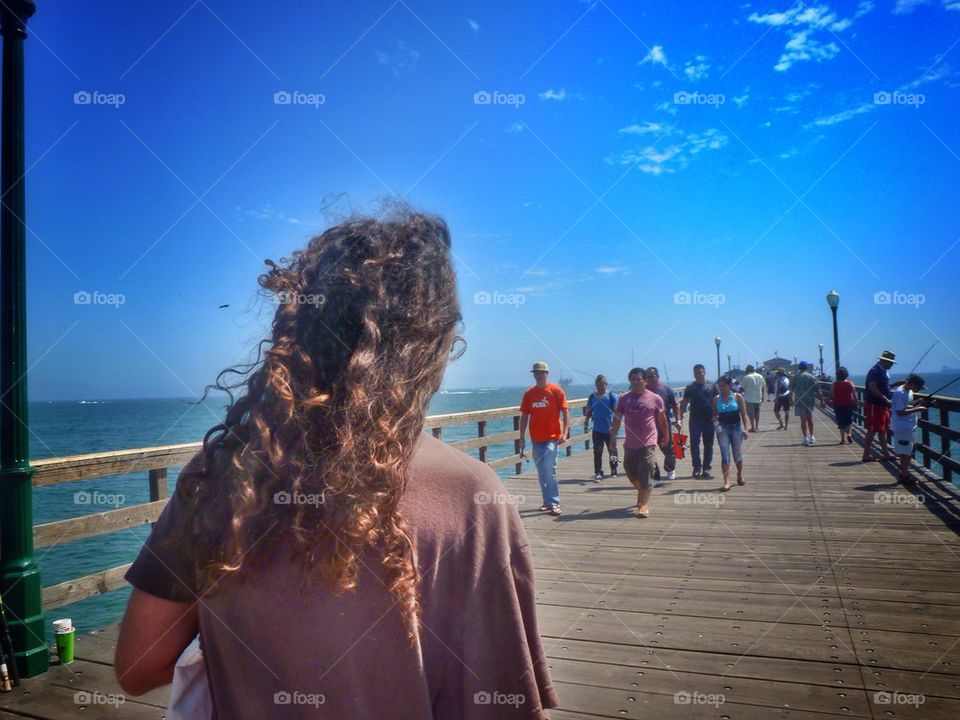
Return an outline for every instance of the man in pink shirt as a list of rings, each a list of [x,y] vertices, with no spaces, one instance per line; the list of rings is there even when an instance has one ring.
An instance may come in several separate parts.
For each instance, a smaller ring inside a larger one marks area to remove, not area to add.
[[[611,452],[616,452],[616,440],[621,421],[625,418],[624,469],[630,481],[638,491],[638,498],[636,514],[638,518],[649,518],[648,502],[651,491],[650,479],[656,460],[656,450],[658,443],[662,446],[669,441],[669,433],[663,398],[647,389],[643,369],[634,367],[628,374],[631,388],[630,392],[622,394],[617,404],[611,429]]]

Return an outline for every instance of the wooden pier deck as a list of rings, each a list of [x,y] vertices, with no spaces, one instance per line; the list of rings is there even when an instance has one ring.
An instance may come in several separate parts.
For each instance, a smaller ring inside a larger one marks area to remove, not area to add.
[[[580,451],[559,463],[563,516],[556,518],[536,512],[541,496],[532,469],[506,482],[510,492],[524,497],[521,506],[536,564],[540,626],[562,704],[552,719],[677,717],[730,719],[826,717],[955,719],[960,716],[960,505],[956,487],[927,477],[913,490],[897,484],[889,463],[859,463],[861,447],[835,445],[836,433],[825,415],[818,413],[818,446],[802,448],[795,417],[788,432],[772,430],[770,404],[764,404],[761,429],[746,442],[745,485],[720,494],[719,453],[715,457],[716,480],[692,479],[689,457],[678,464],[678,479],[653,491],[650,519],[638,520],[631,514],[636,495],[623,476],[592,482],[592,453]],[[120,692],[111,670],[116,625],[78,639],[78,661],[70,667],[56,667],[0,698],[0,718],[80,718],[77,699],[101,700],[83,705],[82,717],[161,718],[167,693],[165,687],[117,706],[101,702]]]

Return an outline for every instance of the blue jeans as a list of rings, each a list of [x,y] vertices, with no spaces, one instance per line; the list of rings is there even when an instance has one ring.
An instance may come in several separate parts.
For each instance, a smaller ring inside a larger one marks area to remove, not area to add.
[[[742,447],[743,438],[742,435],[742,426],[740,423],[728,425],[720,423],[717,428],[717,439],[720,447],[723,465],[729,465],[731,461],[731,449],[734,462],[741,462],[743,458]]]
[[[709,471],[712,467],[714,432],[712,422],[702,422],[691,417],[689,423],[693,470],[698,473],[700,470]],[[703,443],[703,461],[701,464],[700,442],[702,437]]]
[[[536,466],[544,505],[560,505],[557,471],[558,440],[551,440],[543,443],[533,442],[533,459]]]

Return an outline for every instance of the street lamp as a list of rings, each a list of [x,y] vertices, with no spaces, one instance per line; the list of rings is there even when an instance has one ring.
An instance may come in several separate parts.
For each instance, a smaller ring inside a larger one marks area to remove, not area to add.
[[[721,375],[720,354],[721,336],[715,336],[714,341],[716,346],[717,354],[717,380]]]
[[[834,348],[835,364],[834,373],[835,377],[839,367],[838,327],[837,324],[837,313],[840,297],[839,292],[832,290],[825,296],[829,306],[831,308],[833,320]]]
[[[823,367],[823,343],[818,343],[819,353],[820,375],[822,379],[824,374]]]

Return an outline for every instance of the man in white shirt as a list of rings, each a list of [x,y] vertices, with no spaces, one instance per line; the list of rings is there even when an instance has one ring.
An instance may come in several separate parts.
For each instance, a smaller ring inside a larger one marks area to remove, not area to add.
[[[766,381],[755,369],[752,364],[747,364],[746,373],[741,380],[743,398],[747,404],[747,414],[750,424],[749,432],[758,432],[760,408],[764,400]]]

